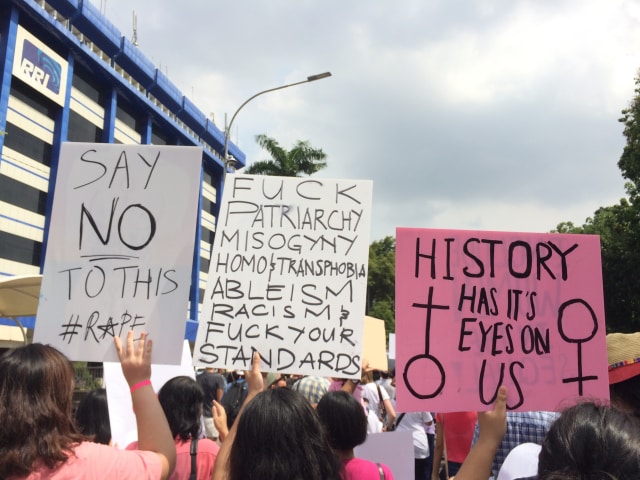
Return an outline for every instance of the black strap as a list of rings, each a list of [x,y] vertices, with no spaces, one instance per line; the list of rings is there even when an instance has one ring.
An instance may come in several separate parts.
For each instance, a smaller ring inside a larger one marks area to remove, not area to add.
[[[394,428],[398,428],[397,427],[400,423],[405,414],[406,413],[401,413],[397,418],[395,422],[394,423]]]
[[[379,399],[379,409],[382,416],[385,417],[386,415],[386,408],[384,404],[379,384],[376,383]]]
[[[191,471],[190,475],[189,480],[197,480],[197,467],[196,462],[197,454],[197,450],[198,438],[192,438],[191,443],[190,449],[191,461]]]
[[[376,463],[380,477],[381,480],[385,480],[385,474],[383,469],[380,463]]]

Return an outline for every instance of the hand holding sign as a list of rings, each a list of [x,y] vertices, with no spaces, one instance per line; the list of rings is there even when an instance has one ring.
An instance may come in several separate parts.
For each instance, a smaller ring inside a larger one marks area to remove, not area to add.
[[[360,373],[370,218],[371,183],[364,181],[273,177],[236,174],[228,178],[224,191],[200,325],[194,351],[194,365],[245,370],[250,365],[253,351],[258,350],[266,371],[324,376],[359,377]]]
[[[152,333],[157,347],[157,363],[179,364],[181,353],[192,268],[202,152],[200,148],[145,145],[127,145],[64,143],[61,150],[46,258],[34,340],[54,345],[74,360],[101,361],[116,359],[112,346],[112,338],[125,336],[128,331]]]

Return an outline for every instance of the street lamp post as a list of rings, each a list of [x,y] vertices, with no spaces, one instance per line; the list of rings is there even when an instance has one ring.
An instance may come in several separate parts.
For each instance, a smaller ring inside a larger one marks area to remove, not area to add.
[[[266,93],[302,84],[307,83],[326,78],[331,76],[331,72],[324,72],[324,73],[308,76],[306,80],[280,86],[261,91],[255,94],[242,103],[233,115],[225,131],[224,158],[223,186],[226,178],[227,170],[234,171],[236,162],[235,158],[231,155],[229,155],[228,150],[231,128],[236,117],[242,108],[248,103],[255,98]]]

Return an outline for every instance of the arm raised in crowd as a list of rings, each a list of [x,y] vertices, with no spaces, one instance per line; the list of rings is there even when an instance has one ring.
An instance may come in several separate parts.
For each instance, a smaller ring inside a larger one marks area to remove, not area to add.
[[[133,407],[135,413],[138,433],[138,449],[155,452],[160,459],[162,466],[162,479],[167,479],[175,467],[176,457],[175,444],[167,421],[161,406],[150,382],[152,341],[147,338],[147,333],[142,333],[137,345],[134,347],[134,333],[130,330],[127,336],[126,344],[124,346],[118,336],[114,337],[114,342],[123,373],[131,391]]]
[[[245,406],[256,396],[264,390],[264,381],[260,369],[260,356],[258,352],[253,352],[251,371],[245,371],[245,377],[248,388],[248,394],[232,426],[223,442],[216,458],[214,469],[212,475],[212,480],[227,480],[229,472],[229,459],[230,453],[235,437],[239,421]],[[212,412],[214,417],[214,421],[218,424],[222,420],[215,418],[221,415],[220,409],[224,410],[223,406],[214,405]]]
[[[478,422],[480,430],[480,435],[477,443],[473,446],[456,475],[454,480],[486,480],[491,474],[491,468],[494,457],[507,429],[506,410],[507,388],[501,385],[493,410],[488,412],[478,412]]]

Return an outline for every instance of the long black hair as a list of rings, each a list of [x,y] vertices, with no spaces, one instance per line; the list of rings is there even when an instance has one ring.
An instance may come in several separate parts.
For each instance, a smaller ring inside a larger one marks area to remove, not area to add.
[[[342,390],[329,392],[322,397],[317,406],[317,413],[328,435],[332,448],[339,450],[351,450],[357,446],[365,442],[367,434],[367,418],[363,406],[350,394]]]
[[[602,479],[629,480],[636,480],[640,478],[640,423],[636,417],[609,407],[596,404],[592,402],[584,402],[569,408],[561,413],[560,417],[554,422],[546,436],[539,456],[538,473],[538,480],[598,480]]]
[[[201,422],[200,418],[202,413],[204,394],[202,389],[193,378],[186,376],[177,376],[166,382],[161,388],[158,393],[158,399],[163,409],[173,436],[174,438],[179,437],[185,441],[191,438],[198,438],[201,427]]]
[[[103,388],[98,388],[87,393],[78,405],[75,415],[75,420],[79,430],[94,442],[107,445],[111,443],[111,432],[106,390]]]
[[[229,469],[231,480],[259,479],[264,480],[340,480],[341,464],[332,449],[317,415],[307,400],[298,392],[284,388],[262,391],[246,405],[239,419],[236,435],[230,454]]]

